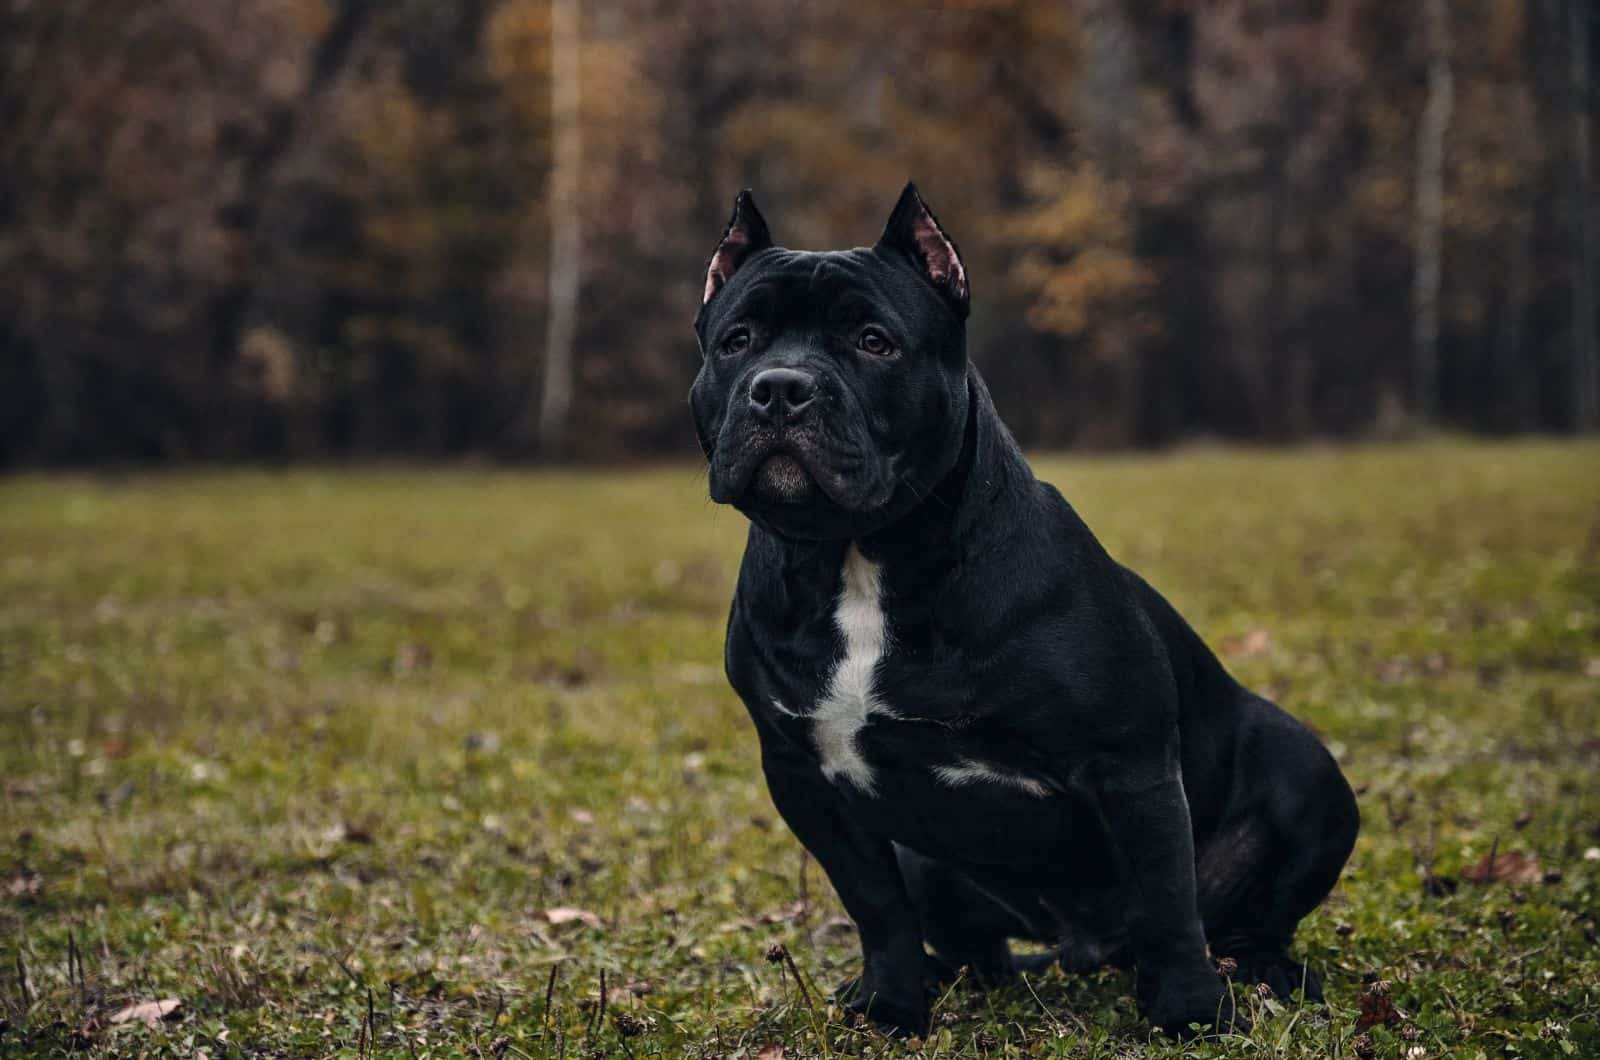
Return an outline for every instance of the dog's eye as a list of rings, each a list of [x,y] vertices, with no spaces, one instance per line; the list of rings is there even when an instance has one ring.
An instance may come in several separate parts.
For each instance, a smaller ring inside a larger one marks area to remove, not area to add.
[[[727,353],[735,355],[740,354],[748,350],[751,344],[751,334],[748,328],[739,328],[730,333],[724,342],[724,349]]]
[[[864,329],[858,340],[858,348],[864,352],[876,356],[884,356],[893,352],[893,346],[887,334],[881,329],[875,326]]]

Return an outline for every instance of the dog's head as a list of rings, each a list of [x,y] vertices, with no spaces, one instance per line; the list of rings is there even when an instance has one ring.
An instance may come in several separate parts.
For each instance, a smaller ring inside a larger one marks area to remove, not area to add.
[[[749,192],[742,193],[707,269],[703,300],[695,325],[704,361],[689,395],[700,441],[708,460],[712,500],[734,505],[759,524],[783,536],[821,540],[863,536],[892,522],[922,499],[952,467],[961,449],[969,402],[965,332],[970,293],[958,251],[912,185],[907,185],[876,246],[841,251],[798,252],[776,246]]]

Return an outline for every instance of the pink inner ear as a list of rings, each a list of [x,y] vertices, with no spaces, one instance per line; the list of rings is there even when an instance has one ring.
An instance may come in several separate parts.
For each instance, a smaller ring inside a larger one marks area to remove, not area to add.
[[[749,243],[749,232],[740,224],[730,228],[721,241],[709,265],[703,295],[703,304],[707,303],[735,272],[747,251]]]
[[[923,213],[913,222],[913,236],[922,255],[930,278],[936,283],[943,284],[960,297],[966,297],[967,283],[964,270],[955,248],[927,213]]]

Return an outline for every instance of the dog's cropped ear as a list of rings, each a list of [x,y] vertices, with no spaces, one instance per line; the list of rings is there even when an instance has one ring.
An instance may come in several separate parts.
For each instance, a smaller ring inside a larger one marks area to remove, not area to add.
[[[912,183],[907,183],[879,241],[879,247],[891,248],[907,255],[929,281],[945,295],[962,319],[966,319],[969,309],[970,295],[966,273],[955,244],[946,234]]]
[[[740,192],[735,201],[732,215],[708,265],[701,307],[707,304],[730,279],[748,256],[773,245],[766,222],[755,204],[750,191],[746,189]]]

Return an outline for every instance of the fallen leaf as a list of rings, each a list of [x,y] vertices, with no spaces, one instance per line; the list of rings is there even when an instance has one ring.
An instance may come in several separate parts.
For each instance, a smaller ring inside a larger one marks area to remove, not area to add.
[[[785,1060],[786,1055],[782,1046],[772,1043],[761,1046],[756,1055],[757,1060]]]
[[[542,916],[546,922],[553,926],[560,926],[572,923],[581,923],[587,927],[598,928],[602,927],[602,922],[598,916],[590,911],[572,907],[554,907],[543,911]]]
[[[1241,637],[1228,638],[1224,640],[1222,646],[1224,654],[1231,658],[1242,659],[1258,657],[1264,655],[1271,649],[1271,635],[1264,629],[1258,628],[1250,631]]]
[[[611,983],[607,985],[606,998],[609,1006],[626,1005],[645,997],[656,989],[656,984],[648,980],[630,980],[621,984]],[[591,1011],[598,1007],[600,996],[598,992],[592,992],[578,1000],[578,1007],[585,1011]]]
[[[1369,985],[1358,998],[1359,1012],[1356,1028],[1360,1032],[1376,1025],[1390,1025],[1402,1022],[1404,1017],[1391,1001],[1390,996],[1389,984],[1385,981],[1380,980]]]
[[[751,917],[724,922],[718,926],[717,931],[721,933],[729,933],[752,929],[759,926],[777,924],[801,919],[806,915],[807,907],[805,903],[798,900],[788,905],[764,912]]]
[[[165,1019],[169,1017],[182,1006],[182,1000],[174,998],[135,1003],[120,1010],[110,1017],[110,1023],[115,1025],[136,1022],[140,1022],[150,1027],[156,1027]]]
[[[6,883],[6,893],[12,898],[30,897],[37,895],[42,885],[42,878],[35,874],[27,873],[16,876]]]
[[[788,905],[762,913],[754,919],[757,924],[767,925],[780,923],[803,918],[807,908],[805,901],[797,900]]]
[[[1585,675],[1592,678],[1600,678],[1600,656],[1587,658],[1584,669]]]
[[[1492,882],[1537,883],[1544,879],[1544,872],[1535,856],[1518,851],[1499,851],[1492,849],[1474,865],[1464,868],[1461,873],[1463,879],[1480,884]]]
[[[646,979],[635,979],[627,981],[618,988],[619,993],[629,997],[643,997],[657,990],[657,985],[654,981]]]

